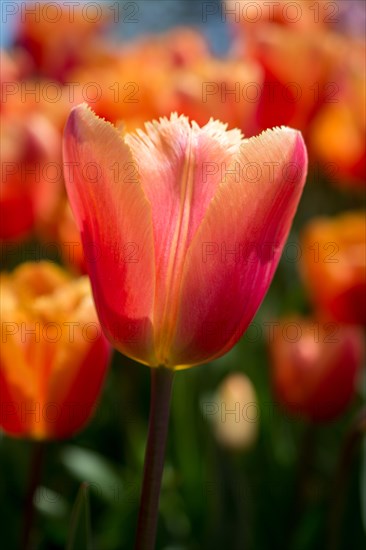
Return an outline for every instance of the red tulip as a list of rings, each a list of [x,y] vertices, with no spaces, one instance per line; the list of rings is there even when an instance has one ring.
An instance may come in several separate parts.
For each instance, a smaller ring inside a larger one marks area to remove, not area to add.
[[[1,276],[1,304],[2,320],[1,327],[2,357],[0,363],[0,382],[1,392],[0,425],[8,435],[41,439],[57,439],[71,436],[86,424],[92,413],[101,388],[108,364],[109,354],[109,345],[101,331],[92,300],[89,282],[86,277],[73,279],[63,270],[48,262],[22,264],[13,274]]]
[[[146,124],[146,130],[124,135],[112,125],[97,117],[83,104],[72,111],[66,126],[64,144],[65,178],[71,205],[82,236],[85,255],[99,317],[108,337],[121,352],[147,365],[181,368],[207,362],[226,353],[242,335],[259,306],[272,279],[304,185],[307,161],[305,146],[299,132],[286,128],[270,130],[249,140],[244,139],[238,130],[226,131],[226,126],[212,119],[204,128],[176,115]]]
[[[356,388],[357,375],[361,366],[364,353],[362,334],[357,327],[338,325],[334,323],[326,323],[308,319],[294,318],[285,319],[276,327],[271,345],[272,373],[275,394],[281,404],[292,413],[301,415],[313,421],[329,421],[336,417],[344,411],[354,396]]]

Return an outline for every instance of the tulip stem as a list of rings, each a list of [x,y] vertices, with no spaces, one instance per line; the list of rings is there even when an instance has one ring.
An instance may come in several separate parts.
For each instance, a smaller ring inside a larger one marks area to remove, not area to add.
[[[352,469],[351,467],[355,452],[360,444],[366,432],[366,407],[363,407],[356,416],[347,434],[341,451],[335,476],[332,487],[332,496],[330,502],[328,545],[329,550],[335,550],[340,547],[342,522],[344,508],[344,504],[347,499],[347,491],[349,480],[349,475]]]
[[[144,471],[136,539],[135,550],[153,550],[155,546],[159,505],[159,499],[164,463],[165,450],[168,430],[171,397],[173,377],[173,371],[166,368],[160,367],[151,369],[151,395],[147,447],[146,445]]]
[[[22,543],[21,548],[24,550],[28,550],[30,547],[31,538],[30,538],[32,530],[34,515],[34,499],[35,493],[40,481],[43,465],[46,445],[44,441],[35,441],[33,444],[28,486],[25,498],[23,527],[22,536]]]

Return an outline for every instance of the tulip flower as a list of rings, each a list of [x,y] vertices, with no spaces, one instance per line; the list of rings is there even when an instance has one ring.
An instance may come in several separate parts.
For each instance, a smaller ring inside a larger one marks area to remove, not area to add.
[[[270,130],[255,138],[246,141],[238,130],[226,131],[226,125],[212,120],[201,128],[183,116],[173,115],[145,125],[145,130],[125,134],[92,113],[85,104],[72,110],[66,126],[64,144],[65,177],[68,194],[81,236],[99,318],[107,336],[115,347],[127,356],[152,367],[150,418],[136,547],[140,550],[154,549],[159,498],[168,425],[173,370],[208,362],[227,352],[241,336],[261,302],[273,276],[301,194],[306,172],[306,150],[300,133],[286,128]]]
[[[178,71],[175,75],[174,89],[176,93],[178,111],[186,114],[200,125],[204,125],[214,115],[227,123],[229,128],[240,128],[247,135],[255,135],[257,128],[256,117],[258,100],[263,86],[263,77],[261,67],[256,62],[245,62],[241,60],[224,60],[212,58],[202,58],[193,63],[185,70]]]
[[[264,6],[245,0],[241,2],[231,2],[231,9],[237,12],[237,18],[231,17],[231,23],[236,33],[235,51],[244,59],[258,62],[264,71],[264,81],[258,101],[257,119],[259,128],[282,124],[298,128],[307,136],[309,125],[324,104],[333,103],[339,100],[339,88],[335,71],[342,65],[344,57],[350,52],[347,40],[331,31],[322,23],[327,18],[326,11],[319,7],[320,13],[316,15],[317,4],[313,6],[313,11],[309,9],[309,3],[303,0],[291,6],[288,2],[277,2],[272,6]]]
[[[97,41],[98,36],[106,25],[111,22],[113,14],[100,3],[90,4],[90,10],[88,5],[75,4],[67,7],[67,3],[57,2],[46,4],[32,1],[22,5],[23,15],[17,29],[16,44],[18,48],[23,48],[28,54],[33,64],[33,69],[36,74],[63,82],[68,82],[68,74],[70,70],[87,60],[89,56],[96,55],[101,46]],[[114,16],[118,17],[117,8]]]
[[[210,57],[209,46],[204,34],[193,28],[188,26],[179,26],[171,29],[164,33],[143,36],[134,42],[125,44],[123,50],[123,55],[126,59],[131,56],[137,58],[148,67],[148,65],[153,65],[155,69],[162,66],[167,70],[171,70],[175,67],[189,67],[196,62]]]
[[[74,95],[77,104],[86,99],[96,114],[115,124],[122,120],[126,130],[131,131],[142,126],[145,120],[167,115],[172,111],[178,111],[182,108],[190,107],[190,100],[185,105],[181,100],[181,87],[194,89],[188,91],[189,97],[198,96],[196,101],[202,102],[202,84],[196,74],[196,66],[209,67],[204,71],[200,70],[203,79],[213,80],[219,72],[227,69],[224,62],[216,63],[209,53],[208,45],[202,34],[188,27],[177,27],[166,33],[142,37],[135,41],[125,44],[117,50],[102,51],[97,55],[89,56],[88,61],[75,68],[69,75],[70,81],[79,83]],[[234,70],[236,79],[247,77],[255,78],[251,72]],[[193,105],[192,114],[196,116],[197,110],[200,117],[204,116],[206,108],[203,113]],[[97,89],[89,86],[91,81],[99,83]],[[226,104],[226,111],[230,112],[231,101]],[[215,98],[218,104],[221,97],[219,92]],[[231,73],[228,88],[233,81],[233,77]],[[239,104],[242,109],[244,104],[244,98]],[[227,72],[232,70],[230,63]],[[206,116],[205,122],[210,118]]]
[[[59,180],[55,178],[52,170],[60,145],[60,137],[52,123],[40,112],[22,108],[20,114],[15,111],[4,114],[1,121],[1,131],[2,147],[1,151],[2,177],[0,185],[0,240],[6,241],[22,239],[32,232],[39,221],[44,217],[50,216],[54,211],[59,191]],[[51,171],[46,171],[51,165]]]
[[[245,140],[238,130],[226,131],[223,123],[212,121],[202,128],[181,115],[146,124],[146,131],[123,135],[113,126],[96,116],[83,104],[73,110],[66,126],[64,143],[65,177],[69,197],[85,248],[95,247],[95,254],[85,254],[98,314],[106,334],[119,351],[144,364],[177,369],[208,362],[226,353],[242,335],[260,304],[273,276],[301,194],[306,172],[306,150],[300,133],[287,128],[269,130],[258,137]]]
[[[326,318],[343,323],[360,324],[366,324],[366,263],[365,246],[366,242],[365,225],[365,212],[347,212],[333,218],[317,218],[310,221],[303,231],[301,240],[303,252],[302,263],[302,272],[312,300],[320,315]]]
[[[2,322],[1,326],[2,356],[0,364],[1,402],[0,425],[6,433],[12,436],[30,438],[38,440],[59,439],[71,436],[85,425],[93,412],[107,369],[109,354],[109,346],[100,328],[92,298],[88,278],[73,279],[63,270],[48,262],[22,264],[11,274],[1,274],[1,304]]]
[[[340,74],[336,76],[335,81],[339,83],[339,93],[336,97],[337,101],[327,102],[320,111],[311,125],[309,132],[309,147],[332,182],[347,188],[364,189],[365,185],[366,163],[366,148],[364,136],[366,131],[365,105],[366,101],[366,76],[364,64],[365,54],[365,40],[347,40],[347,46],[339,60]]]
[[[116,55],[100,64],[95,64],[93,58],[87,66],[83,66],[72,73],[72,80],[80,83],[75,93],[76,104],[84,101],[85,92],[91,80],[91,74],[98,84],[99,93],[89,104],[97,115],[115,124],[122,120],[125,127],[129,131],[139,128],[145,120],[156,117],[166,115],[176,108],[176,100],[172,83],[171,68],[162,67],[157,61],[150,64],[143,55],[143,51],[132,52],[128,57],[127,52]]]
[[[334,323],[327,323],[316,320],[297,318],[288,318],[283,320],[276,326],[270,348],[272,363],[272,376],[275,395],[278,399],[280,404],[291,413],[300,415],[314,422],[329,421],[343,413],[355,395],[357,378],[361,367],[364,354],[362,333],[358,327],[341,325]]]

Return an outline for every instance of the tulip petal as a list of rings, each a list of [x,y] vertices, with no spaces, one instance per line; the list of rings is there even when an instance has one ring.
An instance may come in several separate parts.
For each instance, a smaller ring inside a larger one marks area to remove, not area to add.
[[[187,254],[180,293],[179,315],[169,363],[182,367],[189,364],[197,364],[211,360],[227,352],[239,338],[250,322],[265,295],[275,271],[297,207],[305,180],[307,160],[305,146],[300,133],[290,129],[283,128],[266,131],[258,137],[243,141],[236,159],[240,166],[237,174],[229,173],[221,182]]]
[[[156,256],[156,285],[154,323],[157,354],[160,363],[165,364],[165,357],[173,333],[178,310],[179,289],[186,253],[221,180],[221,165],[231,164],[233,158],[239,149],[242,135],[238,130],[226,131],[226,126],[219,122],[211,120],[207,125],[201,128],[195,123],[190,124],[186,117],[173,114],[170,119],[162,118],[160,122],[146,123],[146,132],[138,130],[136,134],[126,135],[126,141],[138,163],[139,172],[142,186],[151,204]]]
[[[151,321],[155,289],[155,278],[154,247],[151,218],[151,208],[140,183],[130,151],[117,129],[94,115],[84,104],[71,111],[65,131],[64,152],[66,184],[70,201],[82,238],[87,267],[100,320],[109,338],[120,351],[133,358],[137,357],[139,361],[154,365],[153,334]]]

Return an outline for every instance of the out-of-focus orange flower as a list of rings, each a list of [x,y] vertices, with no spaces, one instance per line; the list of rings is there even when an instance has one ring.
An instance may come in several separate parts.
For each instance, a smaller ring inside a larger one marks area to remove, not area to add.
[[[329,421],[343,413],[355,394],[357,378],[364,354],[362,331],[359,327],[320,322],[315,319],[306,319],[295,317],[282,320],[275,328],[270,347],[273,387],[275,394],[281,405],[294,414],[299,414],[313,421]]]
[[[259,127],[287,124],[302,130],[306,135],[310,123],[323,104],[337,97],[339,89],[333,77],[333,72],[338,60],[339,52],[346,47],[345,42],[338,36],[330,32],[322,33],[319,29],[310,34],[302,34],[292,28],[271,24],[254,31],[248,40],[246,57],[257,61],[264,69],[264,85],[258,108],[258,121]]]
[[[261,69],[257,63],[231,59],[225,60],[217,59],[213,58],[204,58],[192,64],[185,70],[177,71],[174,75],[173,85],[177,99],[177,111],[186,115],[200,125],[206,124],[210,118],[218,118],[227,122],[229,128],[240,128],[246,137],[252,136],[257,132],[256,115],[259,99],[261,94],[263,77]]]
[[[143,64],[147,66],[152,66],[157,69],[168,71],[174,68],[188,68],[193,64],[200,60],[211,57],[207,42],[202,33],[190,27],[179,26],[161,34],[144,37],[129,44],[125,44],[121,52],[124,57],[138,57]]]
[[[108,364],[109,346],[100,328],[93,302],[88,278],[73,279],[64,271],[48,262],[23,264],[11,274],[1,274],[1,321],[2,355],[0,363],[1,405],[0,425],[9,435],[39,439],[68,438],[85,425],[94,409],[96,400],[100,392]]]
[[[58,82],[42,79],[18,79],[4,82],[2,88],[1,133],[2,144],[1,153],[2,170],[1,189],[1,240],[21,239],[33,231],[43,240],[54,240],[57,235],[56,227],[57,223],[56,217],[60,202],[64,195],[61,137],[70,108],[74,105],[76,94],[75,90]]]
[[[78,82],[78,86],[75,90],[75,97],[78,103],[86,101],[93,110],[101,117],[115,124],[122,120],[126,131],[131,131],[141,126],[146,119],[167,115],[176,105],[172,81],[172,74],[153,64],[146,63],[146,59],[137,54],[125,55],[118,56],[102,65],[90,65],[86,67],[81,67],[72,74],[72,79]],[[90,84],[91,80],[97,84]]]
[[[1,118],[1,154],[2,176],[0,184],[0,240],[10,240],[23,238],[33,230],[38,221],[50,217],[57,203],[63,178],[60,160],[60,135],[52,123],[40,110],[24,109],[17,113],[15,109],[3,114]]]
[[[241,450],[249,448],[255,443],[258,433],[259,419],[256,394],[254,387],[249,378],[245,375],[236,371],[226,376],[219,386],[215,396],[209,403],[205,412],[212,423],[215,435],[220,444],[228,448]]]
[[[84,63],[69,74],[70,80],[79,83],[75,90],[76,103],[87,102],[97,114],[115,124],[122,120],[126,131],[131,131],[143,125],[144,121],[166,115],[173,111],[181,112],[179,100],[175,87],[185,73],[192,71],[192,66],[201,60],[211,59],[206,42],[200,33],[188,28],[178,28],[158,36],[149,36],[123,46],[104,56],[90,57],[88,63]],[[201,100],[201,89],[199,89],[199,100]]]
[[[145,129],[124,135],[109,123],[96,117],[84,104],[72,110],[65,130],[64,161],[76,166],[72,175],[64,173],[68,194],[85,249],[93,243],[98,257],[86,259],[99,316],[106,333],[122,353],[151,367],[183,368],[212,360],[227,352],[242,335],[260,304],[272,279],[305,183],[307,164],[306,150],[300,133],[288,128],[269,130],[257,137],[245,140],[239,130],[227,130],[221,122],[212,120],[202,128],[185,117],[176,115],[146,124]],[[270,242],[274,254],[263,254],[258,250]],[[84,168],[89,162],[94,168],[89,177]],[[279,168],[273,172],[267,169],[272,162]],[[209,323],[212,329],[208,338],[205,325]],[[289,166],[295,169],[285,175]]]
[[[256,61],[262,66],[264,73],[264,86],[258,106],[258,121],[259,129],[284,124],[300,129],[307,136],[308,127],[310,123],[323,106],[339,100],[338,70],[343,64],[343,60],[352,52],[352,41],[334,31],[326,22],[331,20],[331,13],[327,13],[322,2],[310,3],[304,0],[296,3],[276,2],[272,7],[245,1],[235,3],[231,8],[240,12],[236,19],[230,18],[236,37],[235,52],[243,58]],[[327,9],[331,11],[333,7],[328,2]]]
[[[42,77],[47,77],[62,82],[66,81],[69,71],[79,65],[104,47],[97,42],[96,37],[103,27],[111,20],[113,15],[112,10],[105,9],[102,3],[70,4],[63,2],[44,3],[40,2],[27,2],[22,6],[23,15],[18,27],[18,35],[16,39],[16,45],[24,49],[30,56],[33,62],[33,73]]]
[[[366,73],[365,61],[366,55],[366,41],[349,41],[349,47],[345,52],[339,63],[340,67],[335,83],[339,88],[339,92],[333,101],[325,104],[311,125],[309,133],[309,145],[314,155],[323,166],[327,165],[332,168],[332,181],[347,187],[365,187],[366,181]]]
[[[366,324],[366,221],[364,212],[348,212],[333,218],[317,218],[310,221],[303,231],[301,240],[303,252],[302,269],[305,283],[309,290],[312,301],[319,312],[324,317],[345,323]]]

